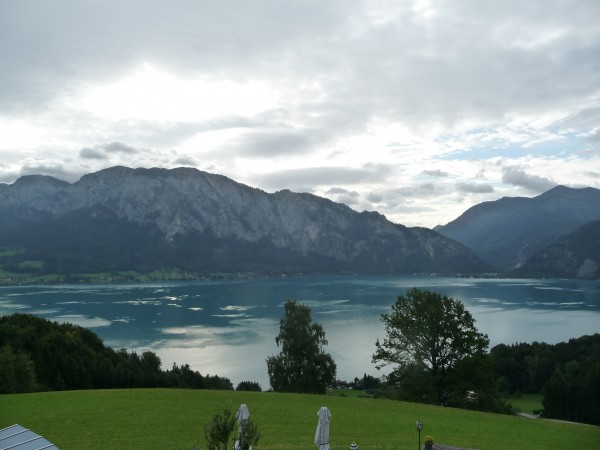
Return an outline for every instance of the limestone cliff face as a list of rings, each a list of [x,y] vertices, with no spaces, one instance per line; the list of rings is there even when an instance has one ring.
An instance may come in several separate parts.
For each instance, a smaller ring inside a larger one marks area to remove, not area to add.
[[[347,206],[309,194],[298,194],[286,190],[271,194],[243,185],[225,177],[187,168],[171,169],[134,169],[115,167],[83,176],[79,182],[71,184],[48,177],[25,177],[10,185],[0,185],[0,210],[10,208],[25,209],[56,218],[82,211],[102,210],[111,214],[122,223],[159,230],[160,238],[169,243],[193,236],[213,242],[228,242],[227,250],[235,258],[235,250],[230,243],[238,242],[289,253],[291,257],[323,257],[346,270],[403,273],[421,272],[474,273],[490,269],[463,246],[428,229],[410,228],[390,222],[382,215],[372,212],[358,213]]]

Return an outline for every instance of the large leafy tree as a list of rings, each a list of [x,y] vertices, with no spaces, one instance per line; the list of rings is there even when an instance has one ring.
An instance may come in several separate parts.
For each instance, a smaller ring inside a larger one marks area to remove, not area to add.
[[[319,323],[312,323],[310,307],[289,299],[284,305],[285,313],[284,317],[280,322],[280,328],[279,335],[275,338],[277,346],[282,348],[280,354],[266,359],[271,387],[276,391],[283,392],[315,393],[324,394],[327,388],[335,382],[336,365],[330,354],[324,352],[324,348],[327,344],[323,327]]]
[[[402,385],[418,394],[418,398],[426,401],[446,403],[453,394],[450,374],[454,372],[458,363],[466,358],[477,356],[483,356],[489,343],[488,336],[477,331],[474,319],[461,302],[433,292],[411,289],[404,296],[400,296],[392,307],[392,311],[382,315],[381,319],[385,326],[386,336],[382,342],[377,341],[373,361],[378,369],[390,365],[394,366],[389,378],[399,381]]]

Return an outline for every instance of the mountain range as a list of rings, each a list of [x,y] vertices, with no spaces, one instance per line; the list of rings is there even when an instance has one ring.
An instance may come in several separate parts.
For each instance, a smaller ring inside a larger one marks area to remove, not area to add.
[[[269,193],[236,182],[226,177],[188,168],[168,169],[136,169],[115,167],[83,176],[78,182],[72,184],[47,176],[23,176],[10,185],[0,183],[0,270],[5,274],[26,274],[37,276],[51,273],[69,275],[104,272],[133,271],[141,273],[170,270],[191,273],[193,277],[221,273],[285,274],[290,273],[339,273],[406,274],[410,273],[479,274],[494,270],[463,245],[428,228],[410,228],[391,222],[377,212],[357,212],[345,205],[309,194],[284,191]]]
[[[411,228],[391,222],[377,212],[356,212],[349,207],[314,195],[286,190],[270,193],[238,183],[226,177],[189,168],[167,169],[136,169],[114,167],[83,176],[79,181],[71,184],[48,176],[25,176],[10,184],[0,184],[0,281],[15,282],[26,277],[43,280],[49,274],[59,275],[62,280],[85,280],[81,274],[117,274],[126,272],[140,274],[173,272],[175,276],[195,278],[223,274],[235,275],[246,274],[269,275],[308,273],[407,274],[421,273],[476,275],[497,273],[512,276],[600,278],[600,190],[592,188],[577,189],[558,186],[534,198],[508,197],[476,205],[451,222],[434,230],[419,227]]]
[[[435,230],[446,236],[461,242],[490,264],[505,272],[515,271],[522,274],[529,258],[553,244],[559,239],[577,231],[581,227],[593,221],[600,220],[600,190],[593,188],[571,188],[563,186],[557,186],[534,198],[514,197],[507,197],[494,201],[481,203],[470,208],[456,219],[446,225],[436,227]],[[543,275],[539,261],[536,270]],[[549,269],[549,273],[556,273],[555,269]]]

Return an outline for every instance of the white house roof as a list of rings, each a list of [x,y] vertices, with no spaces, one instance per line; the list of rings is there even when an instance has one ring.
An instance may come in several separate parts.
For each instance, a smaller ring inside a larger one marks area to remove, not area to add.
[[[44,449],[53,450],[60,450],[56,446],[41,436],[22,426],[16,424],[0,430],[0,450],[40,450]]]

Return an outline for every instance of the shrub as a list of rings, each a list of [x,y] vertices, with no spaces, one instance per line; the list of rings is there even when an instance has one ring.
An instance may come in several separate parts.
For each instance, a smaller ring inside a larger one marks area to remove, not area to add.
[[[239,450],[249,450],[257,444],[261,436],[259,432],[257,426],[249,419],[242,422],[242,431],[239,438]]]
[[[207,442],[207,446],[208,450],[227,450],[227,446],[231,432],[232,432],[236,422],[235,418],[228,409],[224,409],[222,414],[217,413],[213,417],[210,426],[205,425],[204,432]]]

